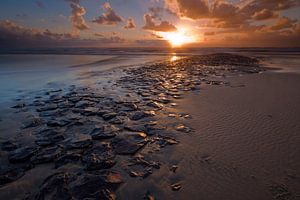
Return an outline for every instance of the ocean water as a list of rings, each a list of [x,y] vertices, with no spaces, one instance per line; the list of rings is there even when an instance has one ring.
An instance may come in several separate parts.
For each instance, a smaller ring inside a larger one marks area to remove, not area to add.
[[[75,81],[83,72],[93,72],[109,70],[117,67],[133,65],[137,66],[147,62],[152,62],[164,59],[171,59],[177,56],[199,55],[215,53],[236,53],[259,58],[262,62],[266,66],[278,69],[278,72],[293,72],[300,73],[300,48],[286,48],[282,49],[276,48],[202,48],[184,49],[152,48],[71,48],[58,48],[56,49],[0,49],[0,102],[9,101],[19,96],[20,94],[40,89],[44,87],[60,87],[65,85],[76,84]]]

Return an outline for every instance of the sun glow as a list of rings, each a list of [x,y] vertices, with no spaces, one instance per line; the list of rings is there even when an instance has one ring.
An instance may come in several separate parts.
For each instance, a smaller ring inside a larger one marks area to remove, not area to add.
[[[197,38],[189,33],[189,31],[185,28],[178,28],[178,30],[174,32],[160,32],[159,35],[169,42],[172,46],[173,47],[179,47],[189,43],[192,43],[197,42]]]

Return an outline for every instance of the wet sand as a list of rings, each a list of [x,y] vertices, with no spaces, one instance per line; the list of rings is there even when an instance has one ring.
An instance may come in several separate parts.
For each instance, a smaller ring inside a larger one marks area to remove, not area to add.
[[[167,149],[158,157],[165,160],[167,166],[151,175],[148,179],[135,181],[120,188],[120,195],[136,199],[143,195],[142,191],[149,190],[159,199],[221,199],[232,200],[259,199],[263,200],[270,199],[299,199],[300,142],[300,126],[299,121],[300,103],[300,74],[266,72],[262,74],[247,75],[229,78],[232,87],[204,86],[199,93],[190,93],[183,99],[178,101],[178,111],[191,114],[192,118],[184,121],[189,126],[196,130],[188,134],[178,135],[179,144],[172,149]],[[175,192],[171,190],[170,185],[179,182],[183,188]],[[171,170],[172,165],[179,166],[174,174]],[[138,185],[138,189],[130,185]]]
[[[300,99],[299,91],[300,83],[299,75],[264,71],[254,60],[221,54],[171,63],[150,65],[139,68],[126,69],[117,81],[108,81],[104,90],[97,90],[89,88],[71,87],[66,91],[43,91],[42,97],[29,99],[24,107],[20,104],[24,99],[19,100],[17,116],[21,119],[23,114],[35,113],[42,121],[27,122],[28,128],[21,128],[21,133],[15,141],[22,146],[32,143],[40,147],[29,157],[31,166],[23,165],[19,155],[11,154],[11,150],[1,151],[1,163],[10,165],[6,156],[12,161],[21,161],[16,167],[26,172],[13,171],[18,175],[10,175],[9,182],[0,188],[0,198],[19,199],[23,197],[30,199],[67,199],[71,196],[76,199],[88,198],[114,199],[115,195],[119,199],[278,199],[298,199],[300,161],[299,138],[300,127],[299,123]],[[62,135],[66,137],[61,140],[54,140],[53,136]],[[45,126],[59,133],[45,132]],[[59,190],[57,185],[62,184],[64,191]],[[1,181],[8,181],[1,176]],[[111,131],[112,127],[120,129]],[[48,144],[49,139],[54,143]],[[47,177],[55,172],[54,176]],[[104,128],[102,133],[99,128]]]
[[[183,193],[193,196],[198,196],[204,199],[299,199],[300,179],[299,175],[300,165],[300,115],[300,76],[296,74],[267,73],[244,76],[230,79],[232,87],[227,88],[209,87],[202,91],[200,95],[190,94],[182,104],[182,111],[190,113],[193,117],[187,124],[198,130],[192,135],[193,139],[187,139],[182,143],[186,144],[178,151],[182,152],[182,174],[188,174],[184,181],[185,185]],[[245,87],[235,87],[233,86],[245,85]],[[198,185],[190,188],[189,185]],[[190,146],[190,150],[185,150]]]

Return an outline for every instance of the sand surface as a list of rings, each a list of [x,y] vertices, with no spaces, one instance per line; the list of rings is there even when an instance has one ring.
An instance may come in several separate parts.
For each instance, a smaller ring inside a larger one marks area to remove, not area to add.
[[[137,198],[142,195],[141,191],[148,190],[157,194],[157,199],[217,199],[232,200],[259,199],[263,200],[270,199],[299,199],[300,142],[300,119],[299,115],[300,109],[300,76],[296,74],[265,72],[267,73],[228,78],[233,87],[205,86],[200,93],[189,93],[185,99],[179,101],[179,111],[191,114],[192,118],[185,122],[196,131],[179,137],[180,144],[176,146],[172,150],[168,149],[160,156],[165,159],[169,166],[155,173],[147,179],[134,182],[138,185],[138,189],[128,184],[121,187],[120,192],[121,196]],[[176,192],[172,191],[169,185],[177,182],[182,183],[182,189]],[[170,172],[171,165],[178,165],[177,173]]]

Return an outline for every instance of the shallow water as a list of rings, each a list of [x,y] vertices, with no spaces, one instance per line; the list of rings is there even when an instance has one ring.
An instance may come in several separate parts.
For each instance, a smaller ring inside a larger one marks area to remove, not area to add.
[[[0,55],[0,103],[3,102],[8,101],[21,95],[26,93],[44,88],[50,87],[58,88],[73,84],[86,84],[87,82],[77,78],[80,77],[84,74],[91,72],[100,72],[122,66],[132,65],[136,65],[163,58],[159,56],[138,56],[104,55],[26,55],[15,55]],[[99,76],[96,80],[91,77],[87,77],[89,82],[94,81],[99,81]]]

